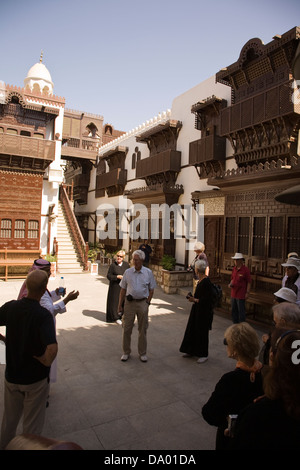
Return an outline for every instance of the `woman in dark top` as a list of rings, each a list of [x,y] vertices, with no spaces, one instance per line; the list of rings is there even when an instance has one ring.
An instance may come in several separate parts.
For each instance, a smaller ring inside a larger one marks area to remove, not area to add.
[[[207,266],[206,262],[203,260],[198,260],[195,264],[195,271],[199,279],[195,291],[194,296],[188,296],[188,300],[193,303],[182,343],[180,347],[180,352],[184,353],[184,356],[195,356],[199,357],[197,362],[201,363],[206,361],[208,357],[209,335],[209,331],[212,327],[213,313],[213,304],[212,287],[211,282],[205,273]]]
[[[300,330],[286,328],[285,330],[277,328],[273,332],[271,338],[270,366],[264,378],[264,387],[265,397],[250,405],[240,413],[236,423],[235,435],[232,441],[232,450],[299,450],[300,434]]]
[[[121,322],[120,318],[117,311],[118,307],[120,288],[119,284],[124,274],[125,270],[129,268],[129,264],[125,261],[124,262],[125,253],[122,249],[116,254],[116,259],[110,266],[106,277],[110,280],[109,285],[107,300],[106,315],[106,323]]]
[[[241,410],[256,398],[263,395],[262,380],[261,372],[262,364],[255,359],[259,352],[260,347],[257,333],[247,322],[241,322],[243,323],[233,324],[226,330],[224,342],[227,346],[227,355],[237,361],[235,370],[234,370],[223,375],[217,384],[214,391],[209,399],[202,409],[203,418],[210,424],[218,427],[216,439],[216,450],[224,450],[230,448],[231,442],[231,438],[224,435],[224,430],[228,428],[228,416],[231,414],[239,414]]]

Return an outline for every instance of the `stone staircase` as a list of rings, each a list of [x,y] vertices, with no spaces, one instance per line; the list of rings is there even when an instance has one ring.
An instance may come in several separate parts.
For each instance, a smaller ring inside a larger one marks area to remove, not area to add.
[[[57,231],[58,253],[58,270],[59,274],[76,273],[82,273],[83,269],[79,261],[77,256],[76,249],[73,243],[72,234],[68,225],[67,220],[64,214],[62,206],[59,200],[58,211]]]

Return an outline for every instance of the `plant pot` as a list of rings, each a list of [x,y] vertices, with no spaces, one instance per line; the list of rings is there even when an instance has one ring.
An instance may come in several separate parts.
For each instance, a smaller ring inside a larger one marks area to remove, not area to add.
[[[91,274],[94,275],[98,275],[98,263],[91,263]]]
[[[55,279],[56,277],[56,261],[52,262],[51,261],[51,265],[50,272],[51,272],[50,279]]]

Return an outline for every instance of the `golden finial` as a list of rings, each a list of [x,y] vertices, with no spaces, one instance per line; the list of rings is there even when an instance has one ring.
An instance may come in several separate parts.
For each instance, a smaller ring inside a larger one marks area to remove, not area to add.
[[[40,62],[41,64],[42,62],[43,56],[43,52],[41,49]]]

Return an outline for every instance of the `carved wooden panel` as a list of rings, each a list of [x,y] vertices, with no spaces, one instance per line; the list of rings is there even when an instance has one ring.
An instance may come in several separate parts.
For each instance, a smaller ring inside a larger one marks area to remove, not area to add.
[[[11,220],[11,233],[2,233],[2,237],[0,237],[0,248],[19,249],[39,249],[40,217],[43,181],[43,174],[25,173],[9,171],[0,171],[0,198],[1,202],[0,211],[0,220]],[[23,238],[22,234],[19,230],[20,225],[17,221],[25,221],[25,233]],[[37,221],[39,226],[38,233],[32,229],[33,224],[28,221]]]

